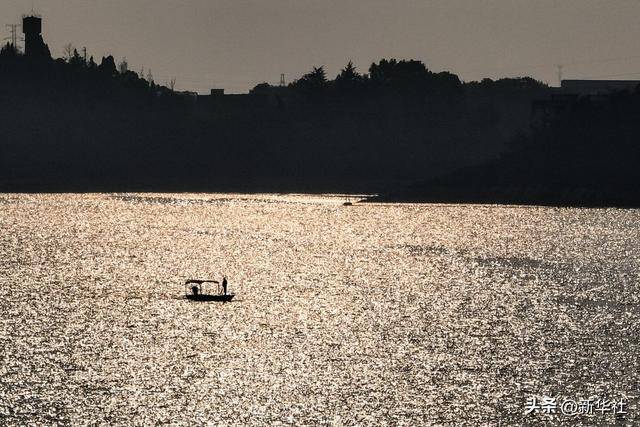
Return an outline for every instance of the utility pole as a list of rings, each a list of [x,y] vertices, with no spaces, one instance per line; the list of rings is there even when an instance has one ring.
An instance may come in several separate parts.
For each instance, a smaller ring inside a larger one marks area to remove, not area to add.
[[[286,85],[285,80],[285,74],[283,74],[285,73],[281,74],[280,79],[280,86],[283,87]]]
[[[18,24],[8,24],[7,27],[9,27],[11,32],[11,44],[15,47],[13,48],[17,49],[17,30]]]
[[[563,75],[563,65],[559,64],[557,66],[558,71],[558,75],[559,87],[563,86],[562,85]]]
[[[83,56],[85,64],[87,63],[87,51],[86,47],[83,47]]]

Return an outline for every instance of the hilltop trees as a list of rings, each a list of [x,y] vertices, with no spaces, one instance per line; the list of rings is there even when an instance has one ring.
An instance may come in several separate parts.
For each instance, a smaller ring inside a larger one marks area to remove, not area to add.
[[[4,159],[11,159],[12,170],[0,168],[0,182],[66,188],[78,183],[86,188],[134,188],[137,182],[156,189],[211,189],[216,185],[259,185],[274,189],[282,182],[294,189],[352,185],[375,192],[401,181],[420,180],[499,154],[516,130],[528,129],[530,101],[535,94],[522,89],[536,84],[528,81],[483,82],[473,91],[452,73],[434,73],[422,61],[383,59],[373,64],[366,73],[349,62],[331,77],[323,66],[316,66],[288,86],[257,85],[250,96],[187,97],[154,84],[150,69],[147,75],[131,71],[126,59],[119,64],[109,55],[95,61],[70,46],[68,60],[33,61],[23,57],[8,45],[0,53],[0,64],[0,89],[7,104],[25,105],[25,108],[9,109],[0,121],[12,144],[2,146]],[[220,159],[221,168],[210,169],[211,159]],[[449,102],[459,91],[464,95]]]
[[[113,57],[113,56],[110,55],[106,57],[103,57],[101,63],[98,67],[98,70],[102,73],[109,76],[114,76],[117,72],[115,61]]]
[[[74,47],[72,43],[67,43],[63,48],[63,59],[67,61],[67,62],[71,59],[73,55]]]
[[[150,94],[158,94],[158,87],[160,92],[169,93],[168,89],[156,86],[153,81],[153,77],[150,70],[146,76],[141,76],[128,70],[128,64],[126,59],[122,60],[118,69],[112,55],[103,57],[99,66],[93,58],[87,59],[85,48],[82,55],[70,42],[63,47],[63,58],[55,60],[43,53],[46,46],[43,42],[40,52],[24,55],[9,43],[0,49],[0,67],[5,67],[15,73],[7,80],[16,82],[34,77],[34,82],[44,85],[52,92],[59,90],[64,91],[73,86],[76,94],[89,98],[99,95],[103,99],[123,95],[135,98],[141,95],[140,99]]]
[[[87,67],[88,65],[89,70],[94,71],[98,69],[98,65],[96,64],[93,56],[90,57]]]
[[[77,50],[78,49],[73,49],[73,52],[71,56],[68,60],[69,64],[76,69],[85,67],[87,65],[84,60],[79,54]]]
[[[396,94],[408,101],[413,100],[423,102],[426,95],[435,95],[447,98],[460,95],[463,85],[457,75],[447,72],[435,73],[429,70],[423,62],[415,60],[382,59],[377,63],[372,63],[367,74],[360,74],[357,70],[352,61],[349,61],[333,80],[328,80],[323,66],[313,67],[311,71],[289,85],[288,88],[305,96],[317,99],[319,94],[342,96],[369,95]],[[252,89],[251,93],[269,93],[270,85],[263,83]]]
[[[383,59],[377,64],[373,63],[370,67],[369,71],[371,82],[376,85],[403,86],[408,86],[415,85],[428,79],[430,73],[422,62],[414,60],[407,61],[403,60],[399,62],[394,59]]]
[[[126,57],[122,59],[118,66],[118,70],[120,74],[124,75],[127,73],[129,66],[128,68],[128,63]]]
[[[356,67],[353,65],[352,61],[349,61],[345,68],[339,73],[335,80],[335,88],[340,92],[352,92],[352,91],[363,87],[366,81],[365,77],[360,74],[356,71]]]
[[[312,71],[304,75],[299,79],[290,84],[290,88],[308,94],[317,94],[326,90],[329,86],[326,76],[326,73],[323,66],[318,67],[313,67]]]
[[[14,45],[8,42],[4,45],[0,51],[0,60],[4,60],[14,58],[18,55],[18,51]]]
[[[423,96],[429,94],[451,95],[456,94],[460,91],[462,84],[458,77],[454,74],[448,72],[434,73],[429,70],[422,61],[410,60],[405,60],[397,61],[394,59],[389,60],[383,59],[377,64],[373,63],[369,69],[371,85],[377,88],[388,90],[405,95],[418,96]]]

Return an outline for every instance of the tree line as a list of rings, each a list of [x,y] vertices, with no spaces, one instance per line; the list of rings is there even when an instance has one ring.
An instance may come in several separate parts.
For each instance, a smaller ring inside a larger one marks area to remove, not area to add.
[[[0,146],[0,186],[8,189],[46,184],[59,191],[77,184],[76,190],[122,188],[202,190],[219,189],[317,191],[353,191],[378,192],[404,183],[436,176],[461,167],[482,162],[513,148],[519,134],[528,132],[531,100],[545,94],[548,87],[530,78],[503,79],[464,83],[451,72],[434,72],[419,60],[380,59],[363,74],[350,62],[331,80],[323,67],[315,67],[284,88],[260,83],[245,97],[194,100],[155,82],[151,73],[133,72],[125,59],[117,63],[111,54],[97,61],[69,45],[63,58],[34,61],[19,54],[12,46],[5,46],[0,53],[0,93],[9,105],[18,105],[17,109],[6,108],[0,119],[6,143]]]

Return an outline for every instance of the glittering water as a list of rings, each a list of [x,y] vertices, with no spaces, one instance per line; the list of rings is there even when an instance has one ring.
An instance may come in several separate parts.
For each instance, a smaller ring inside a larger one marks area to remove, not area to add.
[[[271,424],[512,425],[547,421],[556,424],[612,424],[614,413],[589,416],[524,415],[527,398],[544,395],[575,399],[602,396],[629,401],[627,417],[618,423],[636,423],[640,365],[638,357],[640,211],[475,206],[361,205],[342,207],[341,197],[245,195],[0,195],[0,424],[264,424]],[[195,303],[183,299],[185,278],[219,278],[225,273],[237,298],[231,303]]]

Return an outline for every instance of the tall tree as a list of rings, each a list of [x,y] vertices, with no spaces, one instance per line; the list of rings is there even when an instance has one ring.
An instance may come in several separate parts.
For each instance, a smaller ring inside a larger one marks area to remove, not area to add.
[[[118,69],[121,75],[122,74],[126,74],[128,70],[128,63],[126,57],[124,57],[119,64]]]
[[[304,75],[299,79],[290,85],[293,89],[312,94],[316,94],[322,92],[328,88],[328,82],[326,77],[326,73],[323,66],[319,67],[313,67],[312,71]]]
[[[68,59],[69,64],[77,68],[81,68],[85,66],[85,63],[83,57],[78,53],[77,49],[73,49],[73,51],[72,56]]]
[[[4,59],[7,58],[13,58],[17,56],[18,52],[15,46],[11,43],[7,42],[5,46],[4,45],[0,51],[0,58]]]
[[[103,57],[101,63],[98,68],[101,72],[107,75],[112,76],[116,74],[117,70],[115,62],[114,57],[110,55],[106,57]]]
[[[75,49],[72,43],[67,43],[63,48],[63,58],[67,61],[69,62],[72,58],[73,57],[73,53]]]
[[[359,87],[361,87],[364,81],[364,77],[357,72],[356,68],[350,60],[345,68],[339,73],[335,80],[336,87],[340,92],[346,91],[350,91]]]

